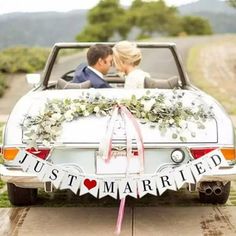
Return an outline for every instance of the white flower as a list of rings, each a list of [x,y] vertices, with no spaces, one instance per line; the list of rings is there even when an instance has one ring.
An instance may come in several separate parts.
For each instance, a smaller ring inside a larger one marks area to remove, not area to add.
[[[87,111],[84,111],[83,114],[85,117],[90,115],[91,114]]]
[[[75,104],[73,102],[70,106],[70,110],[73,112],[75,112],[77,109]]]
[[[61,120],[59,119],[63,116],[59,113],[55,113],[51,116],[51,120],[55,122],[59,120]]]
[[[170,124],[174,124],[175,120],[172,118],[171,118],[168,123]]]
[[[68,121],[72,121],[73,120],[73,116],[72,113],[74,113],[70,110],[68,111],[64,114],[64,116],[67,122]]]
[[[54,136],[59,136],[61,132],[61,127],[53,126],[55,127],[52,127],[51,131],[51,135]]]
[[[99,106],[95,106],[94,108],[94,112],[96,112],[96,113],[100,111],[100,110]]]
[[[83,111],[87,110],[86,109],[86,105],[80,105],[80,109]]]
[[[45,132],[50,133],[52,131],[51,126],[48,125],[44,127]]]
[[[154,104],[156,103],[155,99],[151,99],[147,101],[146,101],[143,103],[142,103],[144,106],[144,110],[145,112],[149,112]]]
[[[52,106],[55,112],[60,113],[60,108],[59,107],[55,102]]]
[[[49,147],[50,146],[50,142],[46,140],[43,140],[42,143],[44,146]]]

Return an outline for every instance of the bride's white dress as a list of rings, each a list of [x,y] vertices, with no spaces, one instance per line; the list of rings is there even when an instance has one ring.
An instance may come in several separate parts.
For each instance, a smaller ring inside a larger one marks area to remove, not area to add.
[[[146,72],[140,69],[135,69],[129,73],[125,78],[125,81],[124,88],[131,89],[140,88],[144,88],[144,81],[146,77],[150,78],[150,75]]]

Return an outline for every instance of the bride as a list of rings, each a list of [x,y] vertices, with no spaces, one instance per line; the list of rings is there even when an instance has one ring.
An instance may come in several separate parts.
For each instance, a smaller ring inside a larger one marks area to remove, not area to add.
[[[137,46],[135,43],[127,41],[121,41],[117,43],[116,43],[113,48],[113,59],[116,69],[121,72],[125,74],[125,81],[124,88],[132,89],[137,88],[144,88],[144,81],[146,77],[150,78],[150,75],[139,68],[138,67],[141,61],[142,55],[141,56],[141,51]]]

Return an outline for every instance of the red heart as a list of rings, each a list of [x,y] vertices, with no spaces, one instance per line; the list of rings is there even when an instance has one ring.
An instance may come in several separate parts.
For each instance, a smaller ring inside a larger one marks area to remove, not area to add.
[[[97,184],[96,180],[85,179],[84,182],[84,184],[87,188],[89,190],[95,187]]]

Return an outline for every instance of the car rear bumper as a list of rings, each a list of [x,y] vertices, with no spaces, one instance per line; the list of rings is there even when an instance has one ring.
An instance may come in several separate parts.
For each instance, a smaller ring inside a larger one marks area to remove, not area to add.
[[[231,181],[236,180],[236,166],[231,166],[227,167],[222,167],[218,169],[214,170],[214,171],[207,175],[203,175],[203,176],[200,181]]]
[[[39,181],[39,180],[37,177],[37,176],[27,173],[23,171],[19,168],[8,167],[3,165],[0,165],[0,176],[1,178],[4,182],[13,183],[17,186],[19,187],[32,188],[40,188],[44,186],[44,183]]]

